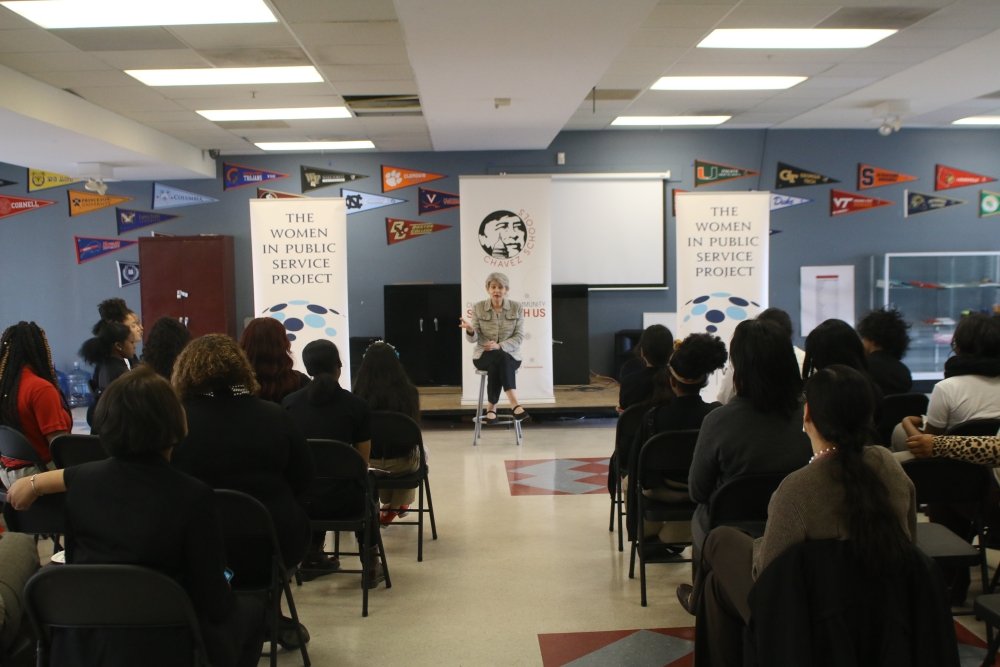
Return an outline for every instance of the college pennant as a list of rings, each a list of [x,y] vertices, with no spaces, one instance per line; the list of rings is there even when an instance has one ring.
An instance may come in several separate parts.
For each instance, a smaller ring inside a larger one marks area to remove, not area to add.
[[[775,189],[779,189],[835,183],[839,183],[839,180],[814,172],[803,169],[778,161],[776,171]]]
[[[460,203],[459,199],[459,195],[440,191],[433,190],[422,187],[418,189],[418,212],[421,215],[442,211],[447,209],[459,207]]]
[[[405,203],[407,200],[342,188],[341,195],[345,200],[346,210],[346,214],[349,215],[400,203]]]
[[[906,204],[904,217],[941,209],[966,203],[962,200],[952,199],[931,194],[913,192],[905,190]]]
[[[2,187],[10,185],[15,185],[18,183],[16,182],[4,179],[0,179],[0,187]]]
[[[131,201],[132,197],[112,195],[101,195],[96,193],[85,191],[68,190],[67,195],[69,207],[69,216],[73,217],[89,213],[126,202]]]
[[[909,182],[918,180],[919,179],[915,176],[880,168],[872,165],[859,163],[857,175],[857,186],[859,190],[863,190],[901,183]]]
[[[935,190],[942,190],[981,184],[998,180],[996,178],[962,170],[939,164],[935,166]]]
[[[180,217],[177,215],[145,212],[143,211],[119,208],[116,208],[116,214],[117,230],[119,235],[126,232],[174,219]]]
[[[300,166],[301,188],[303,193],[324,187],[341,184],[367,178],[367,176],[353,173],[337,171],[313,167]]]
[[[830,216],[837,216],[875,208],[885,206],[892,205],[894,202],[861,195],[846,191],[831,189],[830,194]]]
[[[979,217],[989,217],[1000,214],[1000,193],[986,190],[981,190],[979,200]]]
[[[408,168],[385,165],[381,165],[382,179],[382,193],[445,178],[445,175],[409,169]]]
[[[293,198],[305,198],[305,195],[268,189],[257,187],[257,199],[270,199]]]
[[[391,245],[446,229],[452,227],[450,225],[431,223],[392,218],[386,218],[386,233],[387,245]]]
[[[82,181],[84,179],[79,179],[53,172],[28,168],[28,190],[29,192],[57,187]]]
[[[757,175],[759,173],[753,170],[699,160],[695,160],[695,187]]]
[[[232,189],[242,187],[248,185],[258,185],[262,182],[286,178],[288,174],[227,163],[223,163],[223,186],[224,190]]]
[[[56,201],[17,197],[6,195],[0,195],[0,218],[8,217],[33,210],[45,207],[56,203]]]
[[[118,282],[119,288],[123,288],[129,285],[139,284],[140,278],[139,262],[116,260]]]
[[[133,240],[111,239],[80,237],[74,237],[78,265],[84,263],[105,255],[128,247],[139,243]]]
[[[156,210],[180,207],[217,202],[216,198],[184,190],[174,187],[154,182],[153,187],[152,208]]]
[[[770,201],[770,211],[774,211],[782,209],[796,206],[812,202],[812,199],[776,194],[772,193]]]

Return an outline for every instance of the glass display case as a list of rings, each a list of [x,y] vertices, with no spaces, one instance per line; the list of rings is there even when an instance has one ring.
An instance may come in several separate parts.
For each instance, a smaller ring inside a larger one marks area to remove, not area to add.
[[[1000,252],[956,252],[952,253],[889,253],[884,256],[879,276],[875,282],[877,299],[884,305],[897,308],[910,324],[911,345],[903,360],[910,369],[915,380],[934,380],[943,378],[943,364],[952,352],[950,346],[956,323],[964,313],[977,312],[993,313],[1000,311]]]

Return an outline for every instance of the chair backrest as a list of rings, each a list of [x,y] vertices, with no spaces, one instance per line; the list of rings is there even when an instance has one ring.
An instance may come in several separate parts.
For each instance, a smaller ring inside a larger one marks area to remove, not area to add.
[[[34,463],[40,467],[45,465],[32,445],[22,433],[14,429],[7,426],[0,426],[0,455],[5,457],[28,461]]]
[[[686,483],[699,431],[694,429],[661,432],[651,437],[643,444],[638,456],[636,478],[640,489],[650,489],[662,486],[664,478],[674,479]]]
[[[893,429],[904,417],[922,415],[926,413],[929,401],[928,396],[922,393],[905,393],[901,394],[890,394],[883,397],[881,405],[881,410],[878,428],[879,443],[886,446],[890,443]]]
[[[279,542],[271,514],[265,505],[249,494],[229,489],[215,489],[216,514],[226,547],[228,564],[235,573],[231,583],[234,589],[248,589],[261,590],[273,587],[284,567]]]
[[[918,504],[935,503],[982,503],[986,500],[990,486],[990,469],[985,466],[958,460],[941,458],[927,458],[907,461],[902,467],[913,483],[916,491],[916,500]]]
[[[54,463],[57,468],[64,468],[89,462],[102,460],[108,457],[108,453],[101,444],[99,436],[95,435],[75,434],[67,434],[56,437],[50,444],[50,449]]]
[[[644,404],[631,406],[619,415],[616,426],[615,441],[615,455],[619,471],[623,476],[629,472],[630,461],[634,463],[636,459],[631,456],[631,450],[641,427],[643,417],[651,406]]]
[[[717,489],[711,497],[709,508],[709,525],[713,528],[719,525],[753,525],[766,522],[768,505],[772,495],[788,472],[744,475],[730,480]]]
[[[8,531],[37,535],[61,535],[66,533],[65,502],[65,494],[59,493],[44,496],[36,499],[27,510],[16,510],[8,503],[4,504],[2,512]]]
[[[410,417],[402,413],[383,410],[374,410],[371,414],[371,459],[408,457],[415,447],[422,449],[423,445],[422,434],[419,425]]]
[[[173,579],[155,570],[132,565],[78,565],[68,564],[42,568],[27,583],[24,590],[26,611],[41,645],[46,649],[51,645],[52,628],[177,628],[188,632],[196,657],[190,664],[207,665],[207,658],[198,620],[186,591]]]
[[[329,439],[308,439],[307,443],[313,455],[316,472],[316,482],[330,481],[335,482],[341,482],[355,480],[363,485],[367,485],[368,469],[361,455],[350,445],[340,441]]]
[[[946,434],[951,435],[974,436],[990,436],[997,435],[1000,430],[1000,419],[973,419],[954,425],[946,430]]]

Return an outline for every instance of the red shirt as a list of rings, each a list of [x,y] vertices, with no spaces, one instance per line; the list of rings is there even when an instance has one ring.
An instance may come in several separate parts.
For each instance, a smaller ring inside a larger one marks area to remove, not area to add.
[[[73,423],[71,415],[63,406],[59,391],[53,384],[38,376],[29,366],[22,369],[17,400],[17,406],[21,430],[45,463],[51,460],[48,443],[46,436],[53,433],[71,431]],[[2,462],[5,467],[12,468],[20,467],[23,462],[3,457]]]

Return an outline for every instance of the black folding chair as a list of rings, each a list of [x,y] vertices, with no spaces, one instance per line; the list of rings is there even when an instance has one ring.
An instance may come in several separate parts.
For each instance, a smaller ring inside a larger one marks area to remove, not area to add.
[[[422,561],[422,555],[424,528],[424,513],[429,515],[433,540],[438,538],[429,481],[426,454],[419,425],[411,418],[404,414],[390,411],[376,410],[371,413],[371,453],[370,460],[376,462],[381,458],[396,458],[405,451],[408,456],[415,448],[419,454],[419,466],[416,472],[404,474],[383,475],[375,473],[374,482],[376,491],[383,489],[418,489],[418,505],[416,510],[410,509],[409,512],[417,514],[416,520],[406,521],[394,520],[393,525],[418,525],[418,562]],[[423,506],[426,492],[427,507]]]
[[[624,549],[624,534],[623,523],[626,507],[623,497],[622,479],[629,469],[630,452],[636,435],[640,429],[642,417],[650,407],[643,405],[633,405],[626,409],[619,417],[616,425],[615,446],[609,465],[609,490],[611,497],[609,528],[609,532],[614,532],[616,509],[617,511],[618,549],[622,553]]]
[[[0,425],[0,456],[22,460],[30,461],[43,471],[46,467],[32,445],[22,433],[10,427]],[[6,488],[0,491],[4,502],[6,499]]]
[[[198,620],[186,591],[173,579],[152,569],[131,565],[60,565],[42,568],[27,583],[24,590],[26,610],[37,641],[36,659],[38,667],[47,667],[54,631],[73,628],[114,630],[119,637],[123,629],[134,630],[147,652],[167,651],[172,656],[177,655],[177,665],[209,666],[209,662]],[[169,642],[159,631],[174,628],[178,633],[169,635]],[[142,630],[154,630],[158,633],[143,637]],[[163,641],[148,643],[151,638]]]
[[[54,494],[38,498],[28,510],[16,511],[6,501],[6,492],[3,491],[3,514],[8,530],[35,535],[36,540],[43,538],[51,538],[53,542],[53,551],[58,552],[62,550],[59,536],[65,533],[64,494]],[[12,428],[0,425],[0,455],[11,458],[30,461],[41,470],[45,470],[46,466],[25,436]]]
[[[99,436],[95,435],[75,434],[67,434],[56,437],[50,444],[50,449],[56,468],[64,468],[89,462],[102,460],[108,457],[108,453],[101,444]]]
[[[260,596],[267,604],[268,627],[270,631],[270,665],[274,667],[277,663],[278,630],[281,619],[281,597],[284,593],[290,616],[297,630],[304,667],[309,667],[310,661],[306,646],[306,639],[302,630],[289,583],[293,572],[285,567],[277,535],[270,511],[256,498],[238,491],[226,489],[215,489],[216,509],[227,552],[231,559],[237,554],[251,548],[265,548],[264,560],[269,560],[269,573],[260,573],[260,578],[240,568],[234,567],[235,575],[230,585],[236,593]]]
[[[929,400],[926,394],[920,393],[905,393],[901,394],[890,394],[883,397],[882,401],[879,421],[877,426],[878,444],[888,447],[891,446],[892,433],[896,426],[901,422],[904,417],[922,415],[926,413]]]
[[[763,536],[767,518],[767,511],[771,496],[788,473],[780,472],[777,473],[762,473],[739,476],[726,482],[713,493],[709,506],[709,529],[722,525],[731,526],[742,530],[755,537]]]
[[[947,435],[976,436],[990,436],[997,435],[1000,430],[1000,419],[972,419],[949,427],[946,432]]]

